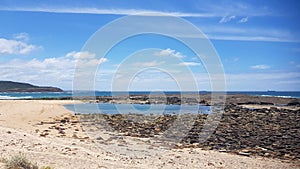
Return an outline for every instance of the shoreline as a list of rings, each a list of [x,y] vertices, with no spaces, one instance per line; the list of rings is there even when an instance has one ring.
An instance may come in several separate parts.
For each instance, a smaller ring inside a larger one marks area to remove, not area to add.
[[[149,94],[151,95],[145,94],[132,94],[128,95],[108,96],[68,96],[44,98],[31,98],[9,99],[0,99],[0,100],[72,100],[89,101],[93,101],[101,103],[107,103],[105,102],[116,103],[126,103],[157,104],[205,104],[210,102],[212,94],[195,94],[183,93],[181,94]],[[215,99],[218,101],[217,96],[224,97],[224,99],[222,98],[227,105],[231,103],[236,104],[245,104],[250,103],[248,104],[267,105],[286,105],[293,102],[300,102],[300,97],[292,97],[270,96],[264,96],[244,94],[238,94],[240,93],[232,94],[217,95],[219,94],[215,92]]]
[[[250,151],[246,152],[246,150],[239,155],[229,153],[223,150],[209,149],[197,145],[183,144],[181,148],[169,149],[165,150],[163,145],[157,145],[149,138],[126,136],[124,132],[113,131],[109,131],[96,125],[89,126],[83,124],[79,116],[75,116],[74,113],[66,109],[63,105],[67,103],[73,103],[73,101],[57,100],[0,100],[0,132],[3,136],[0,141],[2,156],[7,158],[12,153],[22,152],[32,159],[40,164],[53,166],[55,168],[75,168],[84,168],[88,164],[94,168],[101,166],[105,168],[121,168],[126,166],[135,168],[147,168],[150,164],[154,168],[172,168],[176,167],[183,168],[255,168],[298,168],[300,165],[299,160],[289,160],[292,158],[281,159],[257,156]],[[157,155],[151,156],[141,159],[137,157],[128,158],[127,156],[115,154],[110,154],[112,149],[127,148],[129,153],[162,150],[166,156]],[[97,129],[99,136],[93,135],[93,128]],[[276,110],[270,107],[270,109],[262,109],[263,111]],[[83,103],[80,101],[74,101],[77,103]],[[66,159],[69,159],[66,166]],[[150,150],[146,147],[152,147]],[[252,153],[248,157],[248,153]],[[86,155],[87,151],[89,155]]]
[[[64,91],[62,92],[46,92],[46,95],[39,95],[44,93],[42,92],[0,92],[0,100],[14,100],[12,99],[19,100],[92,100],[104,98],[108,98],[115,97],[120,98],[128,96],[144,96],[148,95],[157,96],[159,95],[164,96],[169,96],[176,95],[178,96],[183,95],[192,96],[198,95],[206,97],[212,94],[219,95],[226,95],[230,97],[233,96],[245,96],[255,98],[253,97],[277,98],[300,99],[300,91],[278,91],[274,92],[264,91],[238,91],[216,92],[211,92],[205,91],[195,92],[185,91],[187,92],[171,91],[165,91],[164,94],[159,93],[155,92],[145,91],[137,91],[121,92],[99,91],[95,91],[95,96],[92,95],[93,91],[84,91],[80,92],[80,96],[73,96],[71,91]],[[86,95],[81,95],[84,94]]]

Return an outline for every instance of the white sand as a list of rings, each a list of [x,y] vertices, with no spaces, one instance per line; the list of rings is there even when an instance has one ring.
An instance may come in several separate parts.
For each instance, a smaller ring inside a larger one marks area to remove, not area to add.
[[[36,129],[43,130],[52,124],[40,125],[36,125],[42,121],[55,121],[55,119],[67,116],[72,117],[72,113],[66,109],[61,105],[71,103],[71,101],[48,101],[44,100],[40,101],[30,100],[26,101],[22,100],[17,100],[13,101],[7,100],[0,100],[0,157],[7,158],[20,152],[26,155],[31,161],[36,162],[40,166],[50,166],[56,169],[71,168],[81,169],[86,168],[163,168],[240,168],[261,168],[265,169],[300,168],[292,163],[288,163],[273,159],[266,159],[259,157],[246,157],[230,154],[213,151],[206,151],[198,149],[167,150],[155,155],[144,158],[134,157],[129,157],[125,155],[115,154],[111,153],[106,150],[100,148],[90,139],[74,139],[69,133],[74,133],[75,128],[80,130],[75,132],[84,138],[84,133],[81,132],[79,124],[72,126],[64,126],[68,131],[63,138],[57,133],[50,131],[46,137],[39,136],[41,132],[36,132]],[[134,139],[126,138],[126,143],[134,145],[138,143]],[[0,168],[4,168],[4,164],[0,162]],[[114,147],[118,149],[118,143]]]

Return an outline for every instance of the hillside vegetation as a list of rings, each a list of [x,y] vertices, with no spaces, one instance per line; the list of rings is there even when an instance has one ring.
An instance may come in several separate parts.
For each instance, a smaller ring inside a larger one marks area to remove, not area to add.
[[[63,90],[59,88],[55,87],[50,87],[36,86],[28,83],[24,83],[8,81],[0,81],[0,92],[62,92]]]

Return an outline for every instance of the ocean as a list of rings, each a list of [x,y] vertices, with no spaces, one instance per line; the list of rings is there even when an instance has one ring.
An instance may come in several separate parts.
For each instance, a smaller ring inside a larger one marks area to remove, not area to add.
[[[66,108],[76,113],[81,113],[86,114],[93,113],[116,114],[128,114],[132,113],[137,114],[179,114],[184,113],[199,114],[207,114],[211,113],[211,106],[193,105],[174,105],[152,104],[151,105],[145,104],[121,104],[99,103],[84,103],[75,105],[71,104],[69,105],[65,105]],[[72,91],[66,91],[64,92],[34,92],[12,93],[0,93],[0,100],[15,99],[35,99],[56,98],[71,97],[73,95]],[[290,98],[300,98],[300,92],[278,92],[270,91],[262,92],[264,91],[253,92],[248,91],[236,92],[231,91],[225,93],[230,94],[244,94],[249,95],[270,97],[270,96]],[[104,91],[89,92],[83,91],[77,92],[74,96],[110,96],[123,95],[128,94],[125,92],[113,92],[115,93]],[[136,92],[129,92],[130,95],[150,94],[150,92],[145,92],[140,91]],[[180,92],[163,92],[166,94],[180,94]],[[182,92],[185,94],[196,94],[197,92]],[[199,92],[201,94],[208,94],[211,92]],[[151,92],[151,94],[155,94],[155,92]],[[161,92],[157,93],[161,95]]]
[[[14,93],[10,93],[0,92],[0,100],[11,99],[27,99],[54,98],[58,98],[69,97],[73,96],[72,91],[66,91],[64,92],[28,92]],[[294,98],[300,98],[300,91],[228,91],[227,94],[243,94],[257,96],[264,96],[268,97],[271,96],[277,97]],[[125,92],[118,92],[98,91],[94,92],[80,91],[81,92],[76,92],[75,96],[105,96],[120,95],[124,95],[127,93]],[[128,93],[131,95],[146,94],[150,94],[150,92],[144,91],[133,91]],[[180,92],[176,91],[166,91],[165,94],[180,94]],[[198,92],[183,92],[181,93],[188,94],[194,94]],[[208,94],[211,92],[201,91],[200,94]],[[155,92],[151,92],[151,94],[155,94]],[[158,92],[159,95],[162,92]]]

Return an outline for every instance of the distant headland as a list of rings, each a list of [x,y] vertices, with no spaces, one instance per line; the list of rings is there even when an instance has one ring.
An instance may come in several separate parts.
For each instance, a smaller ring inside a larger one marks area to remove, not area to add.
[[[62,92],[63,90],[59,88],[55,87],[51,87],[37,86],[27,83],[16,82],[10,81],[0,81],[0,92]]]

